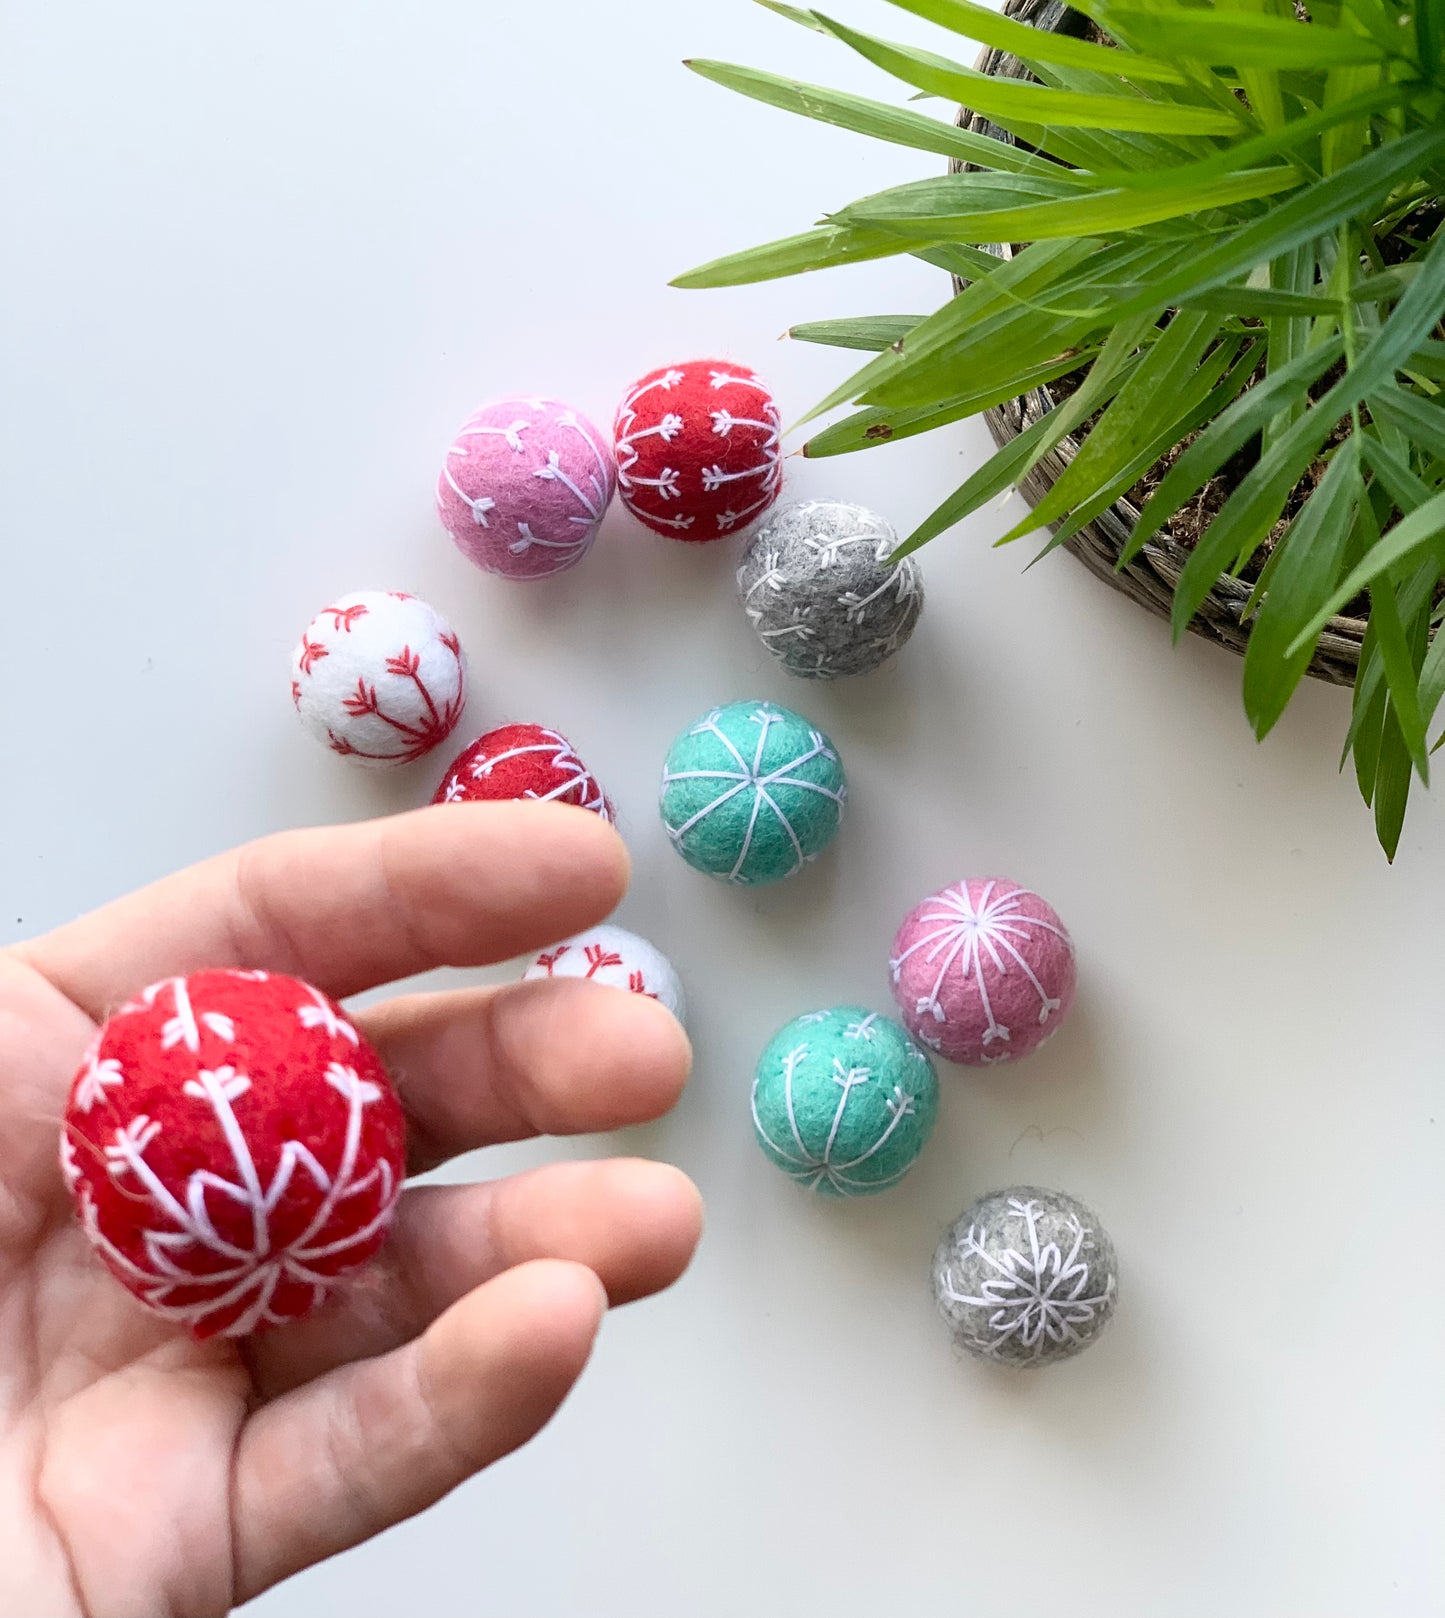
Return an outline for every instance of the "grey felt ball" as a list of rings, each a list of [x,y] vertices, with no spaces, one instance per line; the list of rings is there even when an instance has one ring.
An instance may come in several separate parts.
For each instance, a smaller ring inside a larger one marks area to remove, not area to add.
[[[958,1346],[980,1357],[1024,1369],[1072,1357],[1090,1344],[1111,1318],[1118,1293],[1115,1247],[1091,1210],[1067,1194],[1023,1185],[982,1197],[963,1213],[943,1236],[933,1259],[933,1281],[936,1300]]]
[[[921,570],[911,557],[890,566],[887,560],[899,542],[894,529],[882,518],[863,506],[810,499],[781,507],[764,522],[751,540],[738,573],[738,589],[745,610],[764,645],[796,675],[827,680],[872,670],[892,655],[910,637],[924,603]]]

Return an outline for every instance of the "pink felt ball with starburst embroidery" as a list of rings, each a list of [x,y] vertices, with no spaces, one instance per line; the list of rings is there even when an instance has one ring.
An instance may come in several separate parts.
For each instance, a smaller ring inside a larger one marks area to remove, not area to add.
[[[1053,1034],[1070,1007],[1075,993],[1075,954],[1069,933],[1052,907],[1037,894],[1005,878],[980,878],[963,880],[930,896],[908,913],[895,936],[890,965],[893,993],[905,1025],[917,1040],[950,1061],[976,1067],[1014,1060],[1033,1052]]]
[[[154,983],[103,1024],[87,1052],[69,1092],[60,1144],[61,1169],[87,1238],[114,1277],[154,1314],[197,1337],[238,1336],[305,1315],[322,1303],[343,1278],[370,1259],[385,1241],[405,1169],[404,1115],[379,1057],[348,1015],[325,994],[296,978],[262,971],[207,970]]]
[[[466,668],[460,641],[445,619],[428,604],[404,592],[364,591],[338,597],[311,621],[292,655],[292,701],[305,726],[333,751],[367,768],[414,762],[444,740],[453,731],[465,702]]]
[[[594,541],[616,486],[616,462],[609,442],[578,409],[552,399],[513,396],[482,407],[464,422],[446,453],[436,489],[437,507],[442,523],[463,554],[486,571],[513,579],[536,579],[564,571],[580,561]]]

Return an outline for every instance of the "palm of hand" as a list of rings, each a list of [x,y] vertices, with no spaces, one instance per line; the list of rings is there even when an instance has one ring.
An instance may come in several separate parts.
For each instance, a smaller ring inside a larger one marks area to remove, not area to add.
[[[301,1324],[245,1341],[195,1342],[142,1311],[97,1264],[73,1219],[56,1158],[56,1131],[68,1083],[104,1009],[154,977],[207,964],[265,965],[301,974],[340,994],[437,964],[494,960],[581,929],[610,910],[626,878],[618,844],[596,818],[571,809],[456,805],[372,825],[286,835],[187,872],[0,959],[0,1363],[6,1367],[0,1485],[8,1531],[0,1610],[38,1614],[224,1611],[281,1578],[410,1514],[530,1436],[549,1417],[583,1366],[605,1305],[658,1290],[684,1268],[699,1229],[695,1192],[675,1170],[638,1162],[568,1163],[485,1185],[411,1187],[403,1193],[392,1241],[365,1284]],[[633,995],[563,981],[400,997],[359,1017],[394,1071],[405,1075],[414,1172],[467,1148],[530,1133],[608,1128],[654,1116],[672,1103],[687,1071],[686,1043],[665,1011]],[[330,884],[330,900],[304,914],[301,900]]]

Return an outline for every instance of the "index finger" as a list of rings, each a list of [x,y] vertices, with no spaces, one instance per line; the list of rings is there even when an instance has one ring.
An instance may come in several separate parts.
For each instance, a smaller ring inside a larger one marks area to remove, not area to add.
[[[338,998],[440,965],[475,966],[502,960],[571,935],[605,918],[626,891],[629,861],[622,840],[599,816],[570,806],[521,801],[440,805],[380,820],[275,834],[179,872],[20,947],[19,954],[98,1021],[150,981],[207,967],[263,968],[300,976]]]

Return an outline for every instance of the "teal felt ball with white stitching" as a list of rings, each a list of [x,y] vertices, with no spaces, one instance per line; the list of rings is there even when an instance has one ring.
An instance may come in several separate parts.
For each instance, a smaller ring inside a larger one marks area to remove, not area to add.
[[[803,1187],[826,1195],[853,1196],[876,1193],[898,1182],[913,1164],[933,1131],[937,1109],[937,1080],[929,1057],[898,1023],[860,1007],[846,1006],[807,1014],[791,1021],[770,1041],[759,1062],[752,1088],[752,1116],[757,1140],[767,1158]]]
[[[712,710],[676,739],[665,761],[660,796],[660,812],[672,843],[690,866],[727,882],[752,885],[770,883],[794,874],[821,853],[838,830],[848,792],[840,755],[826,735],[797,713],[767,701],[745,701]]]

